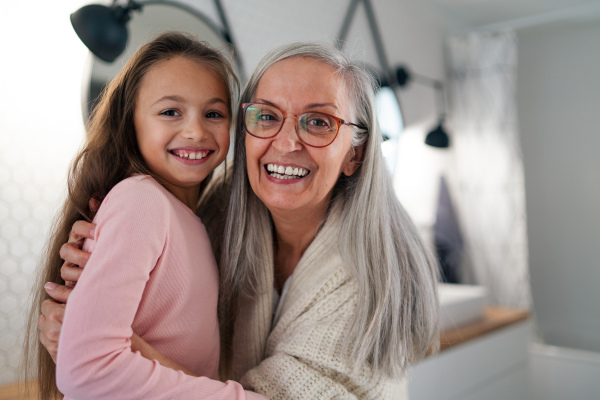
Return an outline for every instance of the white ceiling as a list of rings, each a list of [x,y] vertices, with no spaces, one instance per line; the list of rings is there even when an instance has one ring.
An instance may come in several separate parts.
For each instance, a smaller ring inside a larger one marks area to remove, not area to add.
[[[600,18],[600,0],[470,0],[430,0],[438,10],[443,18],[458,27],[473,28],[499,24],[525,19],[535,19],[547,17],[551,18],[562,15],[570,17]]]

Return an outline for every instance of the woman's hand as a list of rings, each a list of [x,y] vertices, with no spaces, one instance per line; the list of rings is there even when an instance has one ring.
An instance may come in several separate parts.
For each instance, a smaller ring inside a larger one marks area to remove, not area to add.
[[[74,224],[69,235],[68,242],[63,245],[60,250],[60,256],[65,261],[61,269],[61,276],[66,282],[66,286],[73,287],[79,278],[83,268],[86,264],[91,253],[81,250],[85,238],[94,239],[96,225],[85,221],[80,220]],[[48,293],[53,297],[52,294]]]
[[[41,343],[46,349],[56,364],[56,358],[58,347],[58,343],[64,315],[65,305],[52,300],[46,300],[42,303],[41,310],[42,314],[38,317],[38,337]]]
[[[85,238],[94,239],[94,233],[95,225],[84,221],[78,221],[74,224],[69,236],[69,241],[61,247],[60,254],[61,258],[65,261],[61,269],[61,277],[66,281],[66,285],[59,285],[55,283],[49,282],[44,285],[44,289],[53,300],[46,300],[42,303],[41,314],[38,319],[38,323],[39,339],[41,343],[47,350],[55,363],[59,339],[65,308],[65,304],[75,284],[79,279],[82,269],[78,265],[82,267],[86,264],[90,254],[81,250]]]

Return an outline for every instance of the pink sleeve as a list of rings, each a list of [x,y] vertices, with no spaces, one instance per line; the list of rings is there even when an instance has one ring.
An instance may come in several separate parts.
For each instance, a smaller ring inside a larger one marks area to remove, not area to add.
[[[82,399],[226,399],[265,399],[261,395],[244,391],[241,385],[231,381],[224,383],[203,377],[195,378],[162,366],[156,361],[146,359],[139,354],[131,351],[130,337],[132,333],[131,327],[143,294],[150,273],[161,256],[166,237],[167,213],[163,212],[166,200],[148,185],[137,185],[124,182],[112,190],[99,211],[94,250],[68,302],[59,343],[56,374],[58,389],[69,398]]]

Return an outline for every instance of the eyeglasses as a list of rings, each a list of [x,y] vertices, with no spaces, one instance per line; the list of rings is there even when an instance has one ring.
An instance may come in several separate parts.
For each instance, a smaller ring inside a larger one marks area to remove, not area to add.
[[[297,117],[296,133],[301,142],[312,147],[325,147],[331,144],[337,136],[339,129],[342,125],[350,125],[363,129],[367,129],[359,125],[345,121],[337,117],[321,112],[307,112]],[[260,103],[243,103],[242,106],[243,111],[244,125],[247,132],[254,137],[266,139],[274,137],[279,133],[288,115],[284,114],[281,110],[274,106]]]

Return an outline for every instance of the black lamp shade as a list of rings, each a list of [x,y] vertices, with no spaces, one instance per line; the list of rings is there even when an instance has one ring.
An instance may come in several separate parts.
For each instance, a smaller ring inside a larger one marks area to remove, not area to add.
[[[407,68],[403,66],[399,66],[396,70],[396,78],[397,82],[400,87],[405,87],[411,79],[411,77],[410,73]]]
[[[122,16],[119,9],[96,4],[92,4],[83,7],[71,14],[70,19],[73,27],[79,37],[92,53],[101,59],[107,62],[112,62],[123,52],[126,46],[128,38],[128,32],[125,24],[126,22]]]
[[[426,144],[431,146],[441,148],[445,148],[449,147],[449,137],[444,128],[441,121],[438,126],[427,135],[425,141]]]

